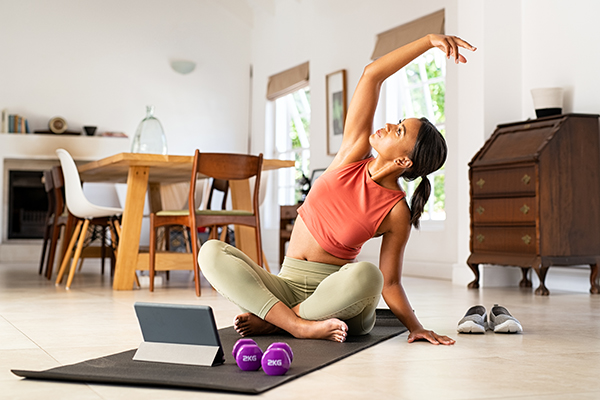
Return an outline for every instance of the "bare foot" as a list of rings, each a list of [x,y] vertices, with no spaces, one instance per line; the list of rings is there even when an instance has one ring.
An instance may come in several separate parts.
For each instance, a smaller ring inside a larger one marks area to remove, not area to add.
[[[265,316],[266,320],[276,326],[280,327],[297,338],[321,339],[339,342],[345,342],[348,329],[346,323],[336,318],[318,321],[312,320],[306,320],[299,316],[299,312],[300,304],[290,309],[281,302],[277,302]]]
[[[234,322],[234,329],[243,337],[247,336],[256,335],[264,335],[276,333],[281,331],[281,329],[274,325],[251,313],[245,313],[239,315],[235,317]]]
[[[348,328],[344,322],[338,319],[334,318],[321,321],[310,321],[299,318],[300,322],[297,328],[290,332],[292,335],[298,338],[323,339],[339,342],[344,342],[346,339]]]

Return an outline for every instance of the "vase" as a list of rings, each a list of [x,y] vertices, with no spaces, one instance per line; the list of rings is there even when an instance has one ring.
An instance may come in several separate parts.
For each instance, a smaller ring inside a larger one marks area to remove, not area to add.
[[[132,142],[131,152],[136,153],[167,154],[167,143],[163,128],[159,120],[154,115],[154,106],[146,106],[146,116],[139,124]]]
[[[563,89],[558,87],[553,88],[541,88],[531,89],[536,116],[538,118],[555,115],[559,115],[562,113],[563,103]]]

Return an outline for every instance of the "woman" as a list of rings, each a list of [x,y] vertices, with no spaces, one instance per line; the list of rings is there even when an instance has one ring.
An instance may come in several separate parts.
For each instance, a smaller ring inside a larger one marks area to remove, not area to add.
[[[372,132],[373,119],[383,81],[430,48],[437,47],[458,64],[467,62],[458,49],[476,50],[471,45],[456,36],[428,35],[387,54],[366,67],[354,93],[347,116],[341,148],[330,166],[314,185],[302,206],[294,226],[285,260],[278,276],[268,273],[237,249],[222,242],[210,241],[202,246],[199,256],[200,267],[208,281],[222,294],[245,311],[234,319],[234,327],[243,336],[273,333],[281,329],[299,338],[315,338],[343,342],[347,335],[368,334],[375,322],[375,310],[381,295],[397,318],[410,330],[408,341],[427,340],[434,344],[453,344],[454,340],[423,328],[413,311],[401,283],[403,254],[412,226],[419,228],[419,220],[430,193],[430,184],[426,176],[443,166],[447,151],[444,139],[432,124],[425,119],[410,118]],[[369,262],[356,262],[355,258],[365,241],[382,235],[379,268]],[[423,179],[416,189],[409,208],[398,179],[414,180],[419,177]],[[370,155],[373,149],[379,155],[374,158]]]

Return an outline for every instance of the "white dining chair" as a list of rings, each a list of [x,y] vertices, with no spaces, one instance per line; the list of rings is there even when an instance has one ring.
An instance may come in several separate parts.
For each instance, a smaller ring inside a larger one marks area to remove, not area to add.
[[[74,275],[88,231],[89,223],[94,223],[93,220],[99,218],[108,219],[112,229],[112,234],[115,235],[119,229],[118,226],[113,225],[114,219],[124,213],[122,208],[99,206],[91,203],[85,196],[77,167],[71,155],[65,149],[57,149],[56,152],[59,158],[64,176],[65,194],[66,205],[68,210],[79,219],[72,236],[68,247],[61,264],[56,281],[56,285],[60,284],[65,273],[68,262],[71,257],[75,243],[77,244],[69,272],[66,287],[67,291],[70,288]]]

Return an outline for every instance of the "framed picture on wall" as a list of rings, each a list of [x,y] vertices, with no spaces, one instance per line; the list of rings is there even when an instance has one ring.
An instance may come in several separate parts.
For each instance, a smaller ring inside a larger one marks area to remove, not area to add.
[[[326,76],[327,109],[327,155],[336,155],[342,143],[344,125],[347,109],[346,80],[346,70],[343,69],[332,73]]]

